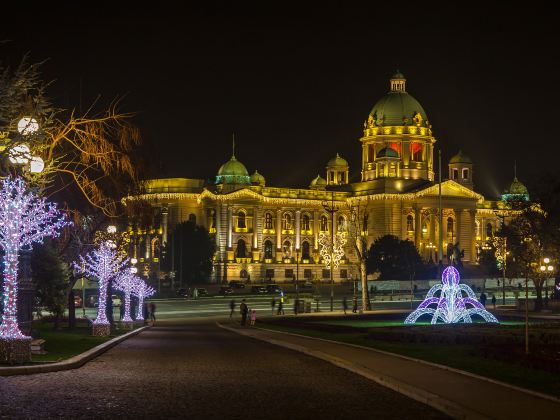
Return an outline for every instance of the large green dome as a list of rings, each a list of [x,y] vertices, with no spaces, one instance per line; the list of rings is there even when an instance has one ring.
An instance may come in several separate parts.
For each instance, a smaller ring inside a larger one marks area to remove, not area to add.
[[[369,115],[373,118],[375,124],[386,126],[421,125],[426,127],[427,115],[424,109],[416,99],[406,92],[405,85],[406,80],[402,74],[397,72],[391,80],[391,90],[374,105]],[[421,118],[416,117],[418,113]]]
[[[247,170],[245,166],[232,155],[229,161],[223,164],[220,168],[217,175],[216,179],[216,183],[241,184],[250,184],[250,178]]]

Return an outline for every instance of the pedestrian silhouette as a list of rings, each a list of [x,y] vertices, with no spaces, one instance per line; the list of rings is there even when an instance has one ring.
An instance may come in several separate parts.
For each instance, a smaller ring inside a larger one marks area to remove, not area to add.
[[[344,313],[346,316],[346,312],[348,308],[348,305],[346,296],[344,296],[343,299],[342,304]]]
[[[271,301],[272,316],[273,315],[274,315],[275,308],[276,306],[276,299],[273,297]]]
[[[232,318],[235,308],[235,301],[236,300],[232,299],[229,304],[230,310],[230,318]]]
[[[156,306],[154,302],[151,302],[150,305],[150,318],[152,322],[152,325],[154,325],[156,320],[155,312],[156,310]]]
[[[358,301],[357,296],[353,296],[353,306],[352,311],[353,313],[357,313],[358,309]]]
[[[245,326],[246,324],[247,317],[248,313],[248,307],[246,303],[245,304],[245,299],[243,299],[241,304],[240,305],[241,323],[242,326]]]
[[[480,302],[483,306],[484,308],[485,306],[487,297],[486,296],[484,292],[482,292],[480,296]]]
[[[494,309],[496,309],[496,298],[494,294],[492,294],[492,296],[491,301]]]
[[[297,315],[298,314],[299,304],[299,299],[295,299],[294,304],[294,315]]]
[[[283,302],[280,300],[278,304],[278,305],[277,315],[281,315],[280,314],[284,315]]]

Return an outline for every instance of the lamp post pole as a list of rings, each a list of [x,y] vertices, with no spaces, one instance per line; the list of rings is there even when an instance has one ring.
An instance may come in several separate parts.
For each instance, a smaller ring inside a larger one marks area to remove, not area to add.
[[[330,228],[331,232],[330,251],[331,255],[330,262],[330,283],[331,287],[330,292],[330,311],[332,312],[334,309],[334,279],[333,275],[334,249],[334,215],[339,209],[334,206],[334,191],[331,191],[331,205],[327,202],[322,203],[323,208],[331,215],[331,224]]]

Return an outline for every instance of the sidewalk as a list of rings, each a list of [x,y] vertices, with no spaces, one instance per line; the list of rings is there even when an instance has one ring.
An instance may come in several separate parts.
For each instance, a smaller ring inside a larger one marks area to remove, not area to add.
[[[254,328],[243,328],[238,325],[224,322],[221,327],[240,334],[294,350],[325,360],[338,366],[359,374],[409,397],[438,409],[456,418],[481,419],[500,419],[555,418],[560,411],[560,400],[531,391],[509,385],[450,368],[410,358],[359,346],[306,337],[298,335]]]

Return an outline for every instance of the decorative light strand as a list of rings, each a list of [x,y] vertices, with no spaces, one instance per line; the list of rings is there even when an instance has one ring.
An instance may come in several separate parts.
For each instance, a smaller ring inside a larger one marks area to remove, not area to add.
[[[133,322],[130,313],[130,308],[131,294],[137,283],[142,281],[139,277],[135,276],[130,270],[124,270],[117,275],[113,281],[115,289],[122,291],[124,295],[124,313],[123,317],[120,321],[127,322]]]
[[[155,290],[151,287],[146,284],[143,280],[136,276],[137,281],[134,284],[132,290],[132,294],[137,297],[139,301],[137,309],[136,320],[144,320],[143,313],[143,305],[144,299],[151,296],[155,294]]]
[[[56,237],[64,226],[71,224],[61,212],[57,209],[55,204],[46,202],[45,198],[40,198],[28,189],[27,185],[23,179],[18,177],[5,179],[0,190],[0,246],[4,252],[4,263],[3,307],[2,322],[0,326],[0,339],[24,339],[29,338],[20,331],[17,321],[17,296],[18,282],[17,276],[19,251],[25,247],[29,249],[36,242],[40,243],[47,236]]]
[[[434,285],[428,292],[424,301],[419,305],[417,309],[408,316],[404,322],[406,324],[414,324],[422,315],[432,315],[431,324],[437,324],[439,320],[446,324],[463,322],[464,323],[472,323],[472,315],[480,315],[486,322],[499,323],[499,321],[489,312],[484,307],[476,298],[475,294],[470,287],[464,284],[459,284],[460,280],[459,272],[453,267],[449,266],[442,272],[442,284]],[[440,292],[439,296],[435,296],[437,292]],[[467,297],[462,297],[464,292]],[[470,308],[466,307],[470,304]]]
[[[330,267],[332,257],[333,267],[338,268],[342,259],[343,259],[345,255],[344,250],[344,246],[347,242],[346,235],[346,231],[339,231],[334,237],[334,244],[332,247],[332,254],[331,251],[331,242],[329,236],[323,232],[319,234],[319,238],[318,242],[320,246],[320,254],[326,267]]]
[[[107,292],[109,284],[122,270],[130,271],[124,267],[128,264],[129,260],[118,253],[116,249],[112,248],[108,242],[102,242],[97,249],[93,250],[84,257],[80,256],[79,262],[75,262],[74,265],[78,270],[82,270],[86,274],[97,279],[98,283],[98,310],[97,317],[93,323],[95,325],[108,325],[110,324],[107,318],[106,311]]]

